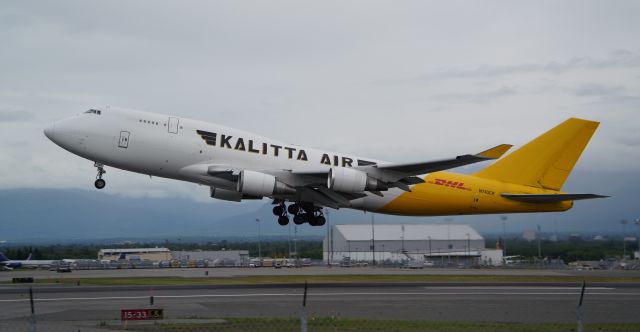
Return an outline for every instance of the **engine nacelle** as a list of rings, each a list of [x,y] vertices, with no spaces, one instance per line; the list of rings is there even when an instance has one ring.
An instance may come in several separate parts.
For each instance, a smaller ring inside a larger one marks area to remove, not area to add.
[[[241,201],[243,197],[242,193],[237,191],[219,188],[214,187],[210,187],[210,197],[217,199],[229,201],[239,202]]]
[[[329,172],[327,186],[329,189],[341,192],[353,193],[357,192],[387,190],[388,189],[383,182],[371,177],[367,173],[354,169],[341,167],[343,168],[331,168]]]
[[[237,188],[238,192],[249,195],[256,196],[287,195],[295,194],[296,190],[290,186],[277,180],[275,176],[259,172],[247,170],[242,170],[239,175]]]
[[[256,196],[244,194],[237,191],[214,187],[212,186],[210,189],[210,197],[217,199],[229,201],[239,202],[242,200],[257,200],[262,199],[262,196]]]

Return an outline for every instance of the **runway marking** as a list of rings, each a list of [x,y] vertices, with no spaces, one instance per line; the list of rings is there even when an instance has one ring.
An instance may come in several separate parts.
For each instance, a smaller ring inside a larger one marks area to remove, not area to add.
[[[446,289],[511,289],[518,289],[522,290],[527,289],[536,290],[576,290],[580,291],[581,287],[555,287],[551,286],[547,287],[523,286],[426,286],[422,288],[429,290]],[[586,291],[593,290],[610,290],[617,289],[614,287],[586,287]]]
[[[346,293],[309,293],[309,297],[317,296],[322,297],[337,296],[391,296],[418,296],[451,295],[471,296],[478,295],[527,296],[528,295],[546,295],[550,296],[557,295],[577,295],[577,292],[413,292],[409,293],[391,292],[348,292]],[[256,293],[254,294],[204,294],[182,295],[154,295],[155,299],[164,298],[205,298],[242,297],[299,297],[303,294],[279,293]],[[125,300],[148,299],[150,296],[113,296],[109,297],[79,297],[57,298],[37,298],[33,300],[39,302],[58,301],[80,301],[103,300]],[[611,292],[597,293],[587,292],[586,295],[593,296],[605,295],[628,296],[640,296],[640,293],[615,293]],[[30,300],[26,298],[24,299],[6,299],[0,300],[0,303],[7,302],[25,302]]]

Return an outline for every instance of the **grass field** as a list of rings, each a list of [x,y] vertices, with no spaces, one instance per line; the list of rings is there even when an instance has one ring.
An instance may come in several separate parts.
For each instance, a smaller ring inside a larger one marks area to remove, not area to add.
[[[247,276],[228,278],[191,278],[169,277],[144,277],[122,278],[56,278],[36,279],[35,283],[60,284],[75,284],[79,282],[83,285],[101,285],[105,286],[140,285],[150,286],[155,285],[241,285],[302,283],[306,281],[311,284],[316,283],[369,283],[428,282],[548,282],[580,283],[584,280],[588,283],[606,282],[611,283],[640,283],[640,277],[603,277],[587,276],[583,277],[569,276],[519,276],[475,275],[294,275],[287,276]]]
[[[576,331],[576,323],[476,323],[454,322],[441,322],[406,320],[380,320],[324,317],[318,318],[309,317],[308,322],[308,330],[312,332],[319,331],[351,331],[356,332],[363,331],[383,331],[412,332],[417,331],[468,332],[531,332],[535,331],[558,332]],[[300,320],[296,318],[226,318],[214,323],[209,322],[203,323],[194,322],[190,323],[159,323],[151,325],[130,325],[125,328],[129,330],[142,331],[236,331],[245,331],[249,332],[258,331],[274,332],[287,331],[300,331]],[[640,324],[585,324],[585,331],[609,331],[613,332],[640,331]]]

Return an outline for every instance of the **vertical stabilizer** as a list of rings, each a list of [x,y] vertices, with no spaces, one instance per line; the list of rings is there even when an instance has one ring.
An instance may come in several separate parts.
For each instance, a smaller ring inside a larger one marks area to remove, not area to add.
[[[560,190],[581,154],[598,126],[598,122],[574,118],[570,118],[557,126],[528,143],[517,150],[482,170],[474,174],[475,176],[497,180],[505,182],[555,190]]]

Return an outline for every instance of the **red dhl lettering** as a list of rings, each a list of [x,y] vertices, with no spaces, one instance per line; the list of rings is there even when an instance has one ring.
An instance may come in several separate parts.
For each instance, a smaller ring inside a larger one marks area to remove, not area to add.
[[[430,182],[437,185],[439,185],[465,190],[472,190],[469,188],[464,187],[464,183],[462,182],[454,181],[443,179],[435,179],[435,182]]]

